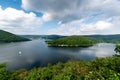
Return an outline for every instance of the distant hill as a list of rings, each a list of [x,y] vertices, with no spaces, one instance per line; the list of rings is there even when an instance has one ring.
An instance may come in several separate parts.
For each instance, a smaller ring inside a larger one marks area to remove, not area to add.
[[[17,42],[24,41],[28,41],[29,39],[22,37],[16,35],[2,30],[0,30],[0,43],[9,42]]]
[[[20,35],[20,36],[31,39],[52,39],[52,40],[61,38],[66,37],[68,36],[55,35]]]
[[[89,37],[98,39],[102,41],[102,42],[113,43],[120,43],[120,34],[117,34],[113,35],[88,35],[85,37]]]
[[[99,42],[97,39],[87,37],[79,36],[68,36],[70,37],[61,38],[54,40],[50,41],[46,41],[46,44],[47,42],[48,46],[52,46],[65,47],[86,47],[91,46],[96,43]]]
[[[83,35],[82,36],[94,38],[101,40],[101,42],[114,43],[120,43],[120,34],[115,34],[113,35]],[[19,35],[26,38],[35,39],[40,39],[38,38],[45,39],[49,39],[53,40],[61,38],[67,37],[69,36],[55,35]],[[81,36],[81,35],[77,35],[80,36]]]

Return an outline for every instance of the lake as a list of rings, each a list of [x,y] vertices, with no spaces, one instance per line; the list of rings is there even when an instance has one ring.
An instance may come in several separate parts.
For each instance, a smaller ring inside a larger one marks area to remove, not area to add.
[[[23,42],[10,43],[0,44],[0,63],[5,62],[7,62],[7,70],[11,70],[24,69],[30,69],[34,67],[38,67],[41,66],[41,67],[45,66],[50,63],[50,64],[54,64],[58,62],[65,62],[69,60],[84,60],[88,61],[93,59],[97,57],[104,57],[111,56],[116,53],[114,51],[115,45],[110,43],[102,43],[96,44],[93,46],[87,48],[73,47],[66,48],[54,47],[49,47],[45,44],[45,40],[35,40],[31,41]]]

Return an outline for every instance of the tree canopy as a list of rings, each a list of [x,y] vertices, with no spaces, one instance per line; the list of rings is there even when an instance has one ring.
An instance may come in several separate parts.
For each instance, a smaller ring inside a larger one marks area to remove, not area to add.
[[[67,47],[76,47],[74,46],[79,47],[86,47],[91,46],[96,43],[98,42],[98,40],[94,38],[85,37],[81,36],[68,36],[70,37],[61,38],[54,40],[50,41],[46,41],[46,42],[48,45],[49,46],[54,46]]]
[[[2,30],[0,30],[0,43],[9,42],[15,42],[24,41],[28,41],[29,39],[22,37],[16,35]]]

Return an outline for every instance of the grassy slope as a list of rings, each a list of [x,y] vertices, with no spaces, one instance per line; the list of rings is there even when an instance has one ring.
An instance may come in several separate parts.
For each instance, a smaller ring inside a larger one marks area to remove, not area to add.
[[[0,42],[15,42],[24,41],[28,41],[29,39],[24,38],[13,34],[2,30],[0,30]]]
[[[119,80],[120,78],[120,58],[118,57],[110,57],[106,58],[98,58],[94,60],[88,62],[82,61],[70,61],[66,63],[58,63],[55,65],[48,65],[47,67],[39,68],[35,68],[29,71],[25,70],[21,70],[8,72],[6,71],[4,65],[1,64],[0,67],[0,80]]]
[[[92,38],[80,36],[68,36],[70,37],[61,38],[51,41],[47,41],[45,42],[49,45],[47,46],[77,46],[84,47],[91,46],[97,42],[99,42],[94,38]]]

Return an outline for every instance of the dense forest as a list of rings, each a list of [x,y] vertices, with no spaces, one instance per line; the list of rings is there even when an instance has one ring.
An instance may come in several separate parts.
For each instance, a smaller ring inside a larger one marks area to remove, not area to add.
[[[115,34],[117,35],[88,35],[85,37],[89,37],[98,39],[102,41],[102,42],[113,43],[120,43],[120,34]]]
[[[0,43],[9,42],[17,42],[24,41],[28,41],[29,39],[15,35],[11,33],[1,30],[0,31]]]
[[[95,38],[101,41],[101,42],[114,43],[120,43],[120,35],[118,34],[114,34],[116,35],[80,35],[83,36],[93,38]],[[49,39],[53,40],[61,38],[67,37],[69,36],[55,35],[19,35],[26,38],[35,39]],[[79,34],[78,36],[80,36]]]
[[[84,61],[69,61],[65,63],[62,63],[60,62],[54,65],[49,65],[45,67],[41,68],[42,67],[38,68],[34,68],[30,70],[24,70],[10,71],[6,71],[5,66],[5,64],[0,64],[0,80],[119,80],[120,78],[120,58],[118,57],[109,57],[105,58],[97,58],[94,60],[88,62]]]
[[[96,43],[100,41],[94,38],[85,37],[81,36],[68,36],[70,37],[61,38],[54,40],[51,41],[47,41],[45,42],[49,45],[47,46],[54,46],[67,47],[86,47],[91,46]]]

